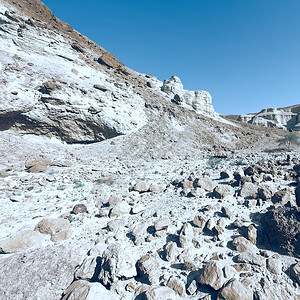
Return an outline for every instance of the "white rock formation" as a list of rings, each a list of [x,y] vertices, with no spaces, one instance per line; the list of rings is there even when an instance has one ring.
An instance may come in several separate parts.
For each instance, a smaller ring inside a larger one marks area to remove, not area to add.
[[[299,121],[300,109],[300,105],[291,106],[282,108],[271,108],[263,109],[258,113],[252,113],[244,115],[240,115],[238,119],[240,121],[258,125],[268,127],[285,129],[298,131],[300,130]]]
[[[55,135],[68,142],[93,142],[136,131],[147,123],[148,119],[144,111],[145,103],[141,96],[136,93],[131,86],[118,81],[106,71],[107,66],[98,58],[101,54],[91,48],[79,51],[70,39],[58,31],[50,30],[45,26],[39,27],[28,21],[28,17],[19,14],[16,9],[0,2],[0,54],[0,82],[1,86],[0,95],[0,128],[14,127],[28,133]],[[107,51],[102,56],[108,57]],[[74,35],[78,34],[72,28]]]
[[[200,114],[207,115],[211,117],[216,117],[218,116],[213,107],[212,102],[212,98],[209,92],[200,90],[193,91],[185,90],[181,81],[177,76],[173,76],[168,80],[164,80],[162,88],[162,91],[172,98],[172,102],[182,106],[190,110],[193,110]]]

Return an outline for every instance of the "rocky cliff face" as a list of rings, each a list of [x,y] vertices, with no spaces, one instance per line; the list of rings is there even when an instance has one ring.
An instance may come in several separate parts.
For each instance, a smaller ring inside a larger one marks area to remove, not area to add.
[[[172,76],[169,80],[165,80],[162,87],[162,91],[166,93],[167,95],[171,97],[171,101],[186,108],[190,110],[194,110],[195,112],[216,118],[218,116],[214,110],[212,103],[212,98],[209,92],[200,90],[192,91],[185,90],[181,81],[178,77]]]
[[[144,99],[134,91],[134,87],[123,80],[118,80],[105,69],[115,69],[116,75],[125,74],[125,67],[110,54],[101,49],[96,51],[91,47],[85,47],[84,43],[79,44],[75,39],[60,32],[49,29],[47,23],[42,20],[30,19],[22,15],[14,8],[10,8],[1,2],[0,11],[1,33],[0,56],[2,77],[1,90],[0,124],[3,129],[12,127],[23,132],[47,135],[56,135],[68,142],[87,142],[98,141],[137,130],[147,123],[147,117],[144,111]],[[51,14],[45,9],[47,13],[45,18]]]
[[[300,120],[299,115],[300,117],[300,105],[291,106],[282,108],[269,108],[261,110],[259,113],[253,113],[239,116],[238,119],[240,121],[258,125],[263,126],[275,128],[273,127],[290,130],[300,131],[300,123],[299,125]]]
[[[0,56],[2,79],[1,85],[0,128],[4,130],[10,128],[23,132],[59,137],[66,142],[95,142],[136,131],[148,123],[151,112],[146,110],[147,103],[153,104],[156,100],[162,103],[174,101],[183,107],[208,116],[217,116],[211,104],[211,98],[209,93],[200,91],[191,92],[183,90],[182,84],[177,77],[173,77],[164,84],[152,76],[137,73],[126,67],[110,53],[81,35],[68,25],[57,19],[47,7],[37,0],[28,0],[18,3],[9,0],[0,2],[0,21],[1,31]]]

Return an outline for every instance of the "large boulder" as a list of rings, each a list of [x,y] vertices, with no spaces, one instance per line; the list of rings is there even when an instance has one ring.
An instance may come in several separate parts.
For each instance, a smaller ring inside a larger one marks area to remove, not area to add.
[[[77,255],[77,251],[71,251],[66,247],[61,245],[59,246],[49,246],[45,248],[36,250],[29,252],[17,254],[0,262],[0,299],[61,299],[61,296],[64,291],[72,282],[74,278],[74,271],[76,266],[81,263],[81,258]]]
[[[45,218],[47,219],[43,219],[36,225],[35,230],[38,231],[43,234],[47,234],[52,235],[59,232],[64,230],[68,230],[70,226],[70,222],[68,220],[61,218]]]
[[[158,284],[161,270],[160,269],[160,264],[158,256],[153,254],[146,254],[139,259],[137,263],[137,268],[138,274],[142,281],[149,284]]]
[[[215,187],[213,191],[213,195],[214,197],[219,199],[223,199],[230,196],[234,196],[234,190],[232,186],[228,185],[220,184]]]
[[[62,300],[86,300],[105,299],[118,300],[119,298],[117,294],[113,292],[108,290],[101,284],[97,282],[90,283],[90,282],[83,280],[77,280],[79,281],[74,281],[67,289],[64,293]]]
[[[145,299],[148,300],[160,300],[171,299],[169,300],[175,299],[177,298],[174,291],[171,288],[163,286],[153,286],[148,290],[146,291],[145,295]]]
[[[207,285],[211,287],[215,290],[219,290],[223,285],[226,280],[222,269],[218,262],[213,261],[209,261],[204,267],[201,271],[197,279],[197,282],[201,284]]]
[[[8,254],[13,253],[19,252],[27,249],[28,248],[37,246],[46,241],[45,236],[38,232],[30,230],[26,230],[22,232],[13,237],[4,239],[5,240],[0,240],[0,253]]]
[[[217,300],[253,300],[253,292],[247,287],[237,280],[235,279],[231,279],[226,285],[223,289],[219,292]]]
[[[283,207],[277,207],[279,208],[274,208],[264,214],[261,218],[261,223],[263,227],[264,231],[270,242],[272,249],[284,254],[291,255],[296,257],[300,257],[300,208],[292,207],[293,208]]]
[[[240,196],[244,198],[256,198],[258,187],[259,186],[252,184],[254,183],[249,182],[245,182],[242,187],[240,191]]]
[[[296,279],[296,280],[300,286],[300,262],[298,262],[298,263],[292,266],[290,270],[290,273],[293,278]]]
[[[110,287],[114,282],[119,280],[128,279],[133,277],[137,275],[137,271],[135,266],[136,262],[133,254],[128,252],[119,244],[115,243],[108,246],[108,247],[103,253],[101,261],[101,268],[98,278],[103,285]]]

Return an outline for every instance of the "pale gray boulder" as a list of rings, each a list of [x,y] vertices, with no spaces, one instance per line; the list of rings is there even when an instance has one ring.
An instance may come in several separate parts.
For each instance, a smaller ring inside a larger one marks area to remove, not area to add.
[[[74,273],[75,267],[81,263],[81,259],[76,253],[76,251],[72,251],[65,246],[50,246],[28,252],[17,254],[1,262],[0,267],[0,299],[60,299],[64,291],[72,282],[74,278]]]
[[[136,262],[135,257],[132,252],[126,252],[126,249],[120,244],[115,243],[110,245],[103,253],[101,260],[100,274],[99,274],[98,278],[105,286],[109,286],[118,281],[121,280],[135,277],[137,275],[137,271],[135,266]]]
[[[201,284],[211,286],[214,290],[218,290],[222,287],[226,280],[224,276],[224,274],[222,268],[218,262],[214,261],[209,261],[204,267],[197,278],[197,282]]]
[[[25,230],[12,237],[3,239],[4,240],[0,240],[0,253],[8,254],[13,253],[20,252],[29,248],[41,245],[42,244],[46,241],[46,237],[42,234],[38,232],[31,230]]]
[[[217,300],[253,300],[253,292],[247,287],[237,280],[232,278],[220,292],[218,296]]]

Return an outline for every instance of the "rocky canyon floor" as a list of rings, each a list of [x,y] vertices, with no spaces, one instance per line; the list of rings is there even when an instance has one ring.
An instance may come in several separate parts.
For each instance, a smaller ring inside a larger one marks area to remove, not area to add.
[[[275,152],[240,150],[215,154],[203,149],[170,147],[164,151],[158,148],[156,157],[151,151],[143,151],[143,138],[136,144],[137,134],[117,137],[113,139],[89,145],[69,145],[58,140],[32,135],[22,135],[9,131],[5,131],[0,134],[1,168],[0,192],[1,202],[0,229],[0,299],[204,299],[298,299],[300,294],[299,214],[296,204],[295,191],[299,167],[299,152]]]
[[[285,135],[288,129],[298,129],[298,105],[282,110],[271,109],[244,119],[251,123],[274,126],[270,128],[236,121],[237,115],[226,119],[215,112],[209,92],[201,90],[187,91],[177,76],[161,81],[149,74],[142,74],[128,68],[113,55],[61,21],[40,0],[0,0],[0,204],[0,300],[86,300],[119,299],[151,300],[184,299],[223,300],[300,300],[300,160],[299,147],[290,152],[278,148],[277,140]]]

